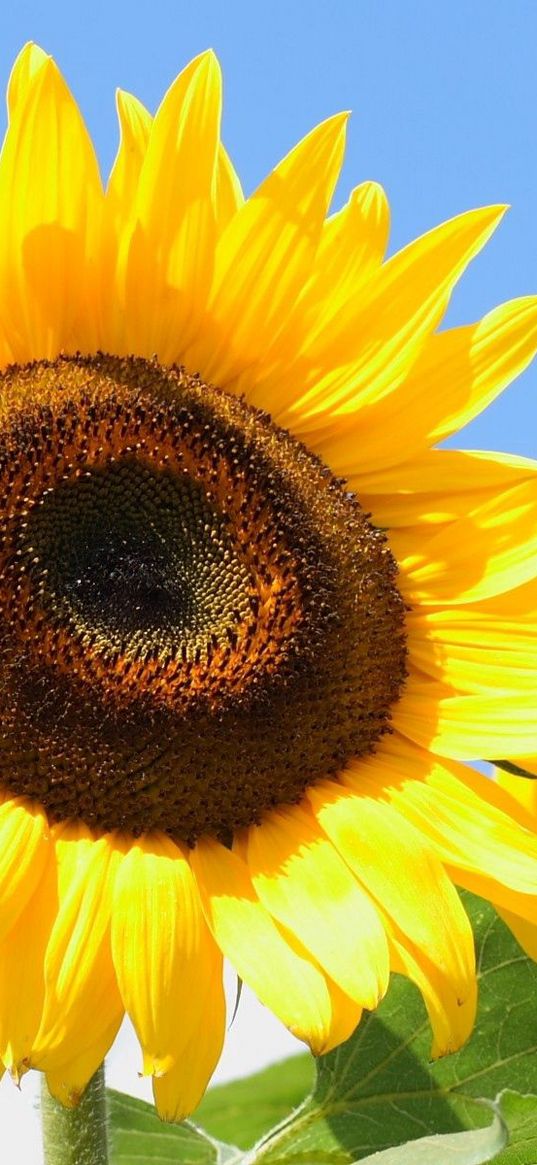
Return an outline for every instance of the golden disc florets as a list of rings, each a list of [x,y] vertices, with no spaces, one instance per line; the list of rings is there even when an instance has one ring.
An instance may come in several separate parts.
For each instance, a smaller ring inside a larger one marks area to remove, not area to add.
[[[80,818],[92,826],[142,831],[157,827],[190,842],[204,832],[224,838],[274,804],[296,801],[314,780],[338,772],[349,757],[369,752],[386,728],[405,675],[403,604],[395,585],[395,565],[382,534],[371,525],[356,499],[312,454],[257,409],[178,370],[165,370],[154,362],[98,356],[13,367],[3,376],[0,405],[0,485],[4,500],[0,570],[1,631],[0,636],[0,780],[10,791],[38,799],[55,819]]]

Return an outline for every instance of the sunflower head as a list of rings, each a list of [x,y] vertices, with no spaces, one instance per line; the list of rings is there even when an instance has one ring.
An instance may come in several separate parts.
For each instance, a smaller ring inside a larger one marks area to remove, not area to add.
[[[318,1054],[342,1042],[387,990],[390,969],[406,974],[421,990],[433,1028],[435,1056],[460,1047],[474,1024],[476,988],[472,933],[453,881],[496,902],[526,949],[534,954],[537,859],[534,819],[511,795],[459,763],[482,755],[534,756],[537,497],[535,465],[522,459],[433,448],[478,412],[530,360],[537,348],[537,301],[530,297],[505,304],[474,325],[438,332],[452,287],[502,217],[502,206],[458,214],[385,261],[389,217],[386,196],[375,182],[358,185],[341,211],[327,215],[343,155],[345,116],[331,117],[307,135],[248,199],[220,140],[220,69],[210,52],[193,60],[172,84],[154,118],[129,94],[119,94],[120,147],[105,191],[81,115],[52,59],[28,45],[15,65],[8,90],[9,123],[0,163],[0,1059],[17,1079],[31,1066],[44,1070],[53,1095],[73,1105],[111,1045],[126,1010],[135,1025],[160,1114],[178,1119],[194,1109],[218,1058],[225,1032],[222,955],[288,1027]]]
[[[275,804],[299,800],[309,783],[340,770],[350,757],[369,752],[385,730],[405,673],[403,606],[395,581],[396,567],[384,535],[371,525],[355,497],[312,454],[258,410],[184,372],[140,359],[99,356],[36,363],[6,371],[1,386],[0,473],[5,501],[0,572],[5,617],[1,637],[1,778],[10,792],[39,799],[55,820],[78,819],[107,830],[126,829],[135,835],[155,827],[190,843],[203,833],[225,838]]]

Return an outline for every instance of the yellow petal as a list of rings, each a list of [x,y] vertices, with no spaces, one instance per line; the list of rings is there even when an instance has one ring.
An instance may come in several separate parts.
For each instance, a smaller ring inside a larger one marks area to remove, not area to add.
[[[324,219],[338,176],[343,154],[346,115],[338,115],[322,123],[297,145],[233,217],[220,239],[217,247],[213,290],[209,306],[210,318],[205,335],[187,356],[187,366],[201,369],[204,376],[223,386],[243,369],[256,361],[282,328],[299,292],[308,278]]]
[[[535,922],[526,920],[509,911],[497,906],[497,912],[512,932],[525,953],[533,960],[537,962],[537,925]]]
[[[436,527],[464,518],[475,509],[510,488],[536,478],[537,462],[530,459],[494,452],[443,449],[427,451],[415,456],[409,463],[366,473],[348,474],[349,481],[365,508],[372,511],[374,524],[390,529],[391,538],[395,529],[404,528],[397,544],[399,558],[418,559],[424,538],[437,532]]]
[[[314,387],[300,394],[301,372],[293,367],[286,382],[288,389],[286,406],[276,413],[278,421],[300,435],[313,434],[325,424],[327,417],[344,416],[398,387],[419,354],[424,341],[441,319],[455,284],[469,262],[487,241],[504,213],[504,207],[489,207],[465,213],[444,223],[407,246],[381,267],[376,276],[345,303],[329,328],[312,344],[304,337],[304,350],[310,370],[309,376]]]
[[[485,650],[505,649],[509,643],[523,654],[532,650],[537,638],[537,623],[530,612],[521,611],[518,620],[514,611],[512,617],[500,613],[496,615],[491,608],[492,602],[473,604],[466,607],[454,607],[437,610],[429,608],[407,613],[408,640],[412,651],[423,642],[442,648],[477,647],[480,643]],[[520,588],[511,595],[518,595],[522,605],[522,591],[527,588]]]
[[[537,350],[537,296],[523,296],[500,305],[475,324],[445,333],[452,338],[440,346],[441,333],[431,338],[431,351],[424,361],[429,362],[429,369],[442,367],[443,386],[449,385],[448,395],[443,392],[443,410],[438,411],[428,432],[428,444],[436,444],[460,429],[475,417],[527,368]],[[431,377],[429,384],[429,397],[432,401],[436,395],[436,385]],[[465,389],[464,362],[470,367]],[[422,376],[428,375],[428,369],[422,366]],[[417,403],[422,409],[422,396]]]
[[[117,267],[129,246],[135,214],[139,177],[147,149],[152,120],[144,106],[131,94],[118,90],[116,95],[117,109],[120,131],[120,142],[109,180],[105,197],[102,258],[101,263],[101,314],[99,330],[101,347],[106,351],[120,353],[125,351],[125,304],[118,292],[118,282],[121,278]]]
[[[407,819],[413,823],[435,848],[453,882],[530,922],[535,920],[536,839],[532,829],[532,818],[498,785],[468,768],[435,757],[395,735],[380,745],[376,771],[369,760],[360,761],[359,782],[375,782],[379,796],[389,799]]]
[[[224,147],[220,145],[218,156],[216,179],[216,213],[217,233],[221,234],[235,214],[245,202],[239,178]]]
[[[222,983],[222,959],[219,951],[214,943],[208,945],[206,960],[198,982],[200,1020],[197,1029],[191,1037],[181,1056],[166,1074],[153,1077],[152,1085],[155,1104],[162,1120],[181,1121],[195,1109],[200,1101],[220,1056],[225,1034],[225,1001]]]
[[[537,831],[537,781],[508,772],[504,769],[497,767],[495,771],[496,783],[510,795],[524,808],[533,820]],[[537,776],[537,761],[535,756],[518,758],[517,762],[522,769]]]
[[[327,983],[331,1005],[331,1022],[324,1049],[324,1055],[349,1039],[359,1024],[362,1015],[363,1008],[352,999],[331,979],[327,979]]]
[[[47,946],[58,908],[57,874],[55,852],[51,845],[45,868],[33,895],[8,935],[0,945],[0,1059],[17,1080],[27,1069],[34,1040],[40,1023],[45,993],[44,961]]]
[[[16,799],[7,798],[0,806],[0,942],[15,924],[34,893],[42,876],[50,849],[47,818],[41,808]]]
[[[211,285],[216,235],[214,192],[218,159],[221,106],[221,82],[218,64],[212,52],[206,52],[190,63],[169,89],[153,121],[137,187],[136,223],[123,259],[125,287],[122,293],[120,272],[118,293],[122,301],[124,293],[127,322],[125,342],[128,349],[150,357],[155,352],[164,363],[178,360],[188,340],[198,329]]]
[[[116,95],[117,109],[120,131],[120,140],[117,154],[111,171],[106,193],[107,208],[116,216],[129,220],[136,200],[139,176],[147,149],[151,129],[152,119],[149,113],[136,97],[119,89]]]
[[[309,1043],[315,1053],[320,1054],[326,1046],[331,1022],[331,1005],[325,978],[314,964],[293,949],[292,935],[283,936],[259,900],[253,887],[246,864],[234,853],[211,839],[202,839],[189,856],[198,882],[207,919],[217,942],[240,976],[255,992],[263,1004],[269,1007],[297,1037]]]
[[[534,478],[537,468],[537,460],[497,451],[474,450],[434,449],[426,451],[415,457],[407,464],[370,470],[363,475],[354,474],[356,482],[361,475],[364,492],[373,497],[383,497],[395,492],[411,497],[420,491],[425,498],[436,493],[445,493],[450,485],[455,498],[453,516],[458,517],[465,513],[464,505],[459,506],[456,500],[460,494],[470,495],[472,490],[479,500],[479,493],[483,494],[482,500],[486,500],[486,491],[501,487],[506,488]]]
[[[477,323],[431,335],[405,378],[384,395],[367,403],[354,415],[345,417],[345,422],[320,439],[324,456],[336,473],[349,477],[408,462],[425,449],[455,432],[479,413],[526,368],[537,350],[537,300],[534,296],[517,299],[500,305]]]
[[[101,1030],[95,1043],[90,1047],[80,1050],[76,1045],[70,1056],[63,1061],[58,1053],[50,1055],[47,1059],[46,1080],[51,1095],[67,1108],[73,1108],[77,1106],[87,1085],[102,1063],[116,1037],[120,1021],[114,1019],[110,1026]]]
[[[101,225],[102,191],[95,155],[78,109],[54,62],[48,58],[26,78],[24,102],[16,101],[0,159],[0,286],[6,289],[0,299],[0,315],[10,334],[14,355],[19,361],[56,356],[60,351],[93,350],[97,342],[96,270]]]
[[[7,88],[7,98],[8,114],[10,121],[23,106],[29,90],[31,82],[35,75],[50,58],[39,46],[32,42],[28,42],[17,56],[10,75]]]
[[[450,761],[445,761],[394,735],[392,739],[383,743],[378,756],[378,775],[376,779],[379,795],[386,796],[402,815],[414,825],[433,845],[442,860],[452,866],[482,874],[493,873],[496,880],[521,893],[537,895],[537,837],[514,820],[509,812],[510,798],[497,784],[479,773]],[[375,766],[366,760],[356,767],[356,781],[375,779]]]
[[[407,935],[400,932],[393,920],[388,921],[392,970],[408,977],[420,990],[426,1007],[433,1032],[432,1057],[436,1058],[455,1052],[466,1042],[474,1026],[477,1003],[477,986],[475,977],[467,983],[464,999],[459,997],[441,963],[436,963],[428,958],[423,951],[410,941]]]
[[[411,670],[426,674],[444,681],[452,691],[478,691],[478,685],[488,687],[493,680],[496,660],[507,666],[499,686],[513,692],[520,678],[526,683],[520,669],[531,668],[537,644],[537,585],[535,580],[520,588],[489,600],[464,607],[453,606],[442,609],[426,608],[407,612],[406,623]],[[436,715],[433,703],[423,704],[422,712],[432,717]],[[435,665],[442,673],[432,671]],[[528,758],[521,758],[521,767]],[[431,695],[435,692],[427,688]]]
[[[521,585],[534,577],[537,571],[537,473],[530,479],[512,487],[473,509],[466,517],[443,527],[433,536],[423,540],[421,548],[416,547],[414,559],[404,563],[405,587],[411,603],[440,604],[460,604],[485,599]]]
[[[251,828],[248,835],[248,864],[253,883],[262,903],[275,918],[297,937],[323,968],[356,1003],[372,1011],[388,987],[389,963],[385,933],[378,914],[369,897],[357,883],[309,812],[297,807],[272,812],[265,817],[262,824]]]
[[[442,645],[421,642],[418,646],[413,640],[410,650],[410,657],[414,666],[426,675],[439,680],[462,694],[496,693],[503,688],[515,697],[522,692],[532,693],[535,688],[535,675],[537,668],[537,645],[534,640],[526,651],[515,637],[513,648],[506,648],[498,643],[491,648],[479,643],[476,632],[476,646]]]
[[[214,982],[214,965],[219,957],[203,917],[196,884],[182,848],[164,836],[135,841],[122,861],[117,877],[113,907],[112,936],[113,959],[123,1003],[133,1023],[142,1047],[144,1074],[162,1075],[177,1068],[185,1054],[185,1050],[206,1022],[207,980]],[[223,989],[215,985],[215,1016],[219,1017],[221,1008],[217,993]]]
[[[365,182],[354,189],[347,204],[325,222],[310,281],[305,291],[305,309],[310,337],[320,335],[351,296],[356,294],[359,286],[366,283],[381,265],[388,241],[389,227],[389,206],[383,188],[374,182]]]
[[[521,620],[526,629],[537,629],[537,575],[518,588],[493,596],[488,600],[480,601],[478,605],[467,608],[471,613],[471,618],[485,616],[495,620]],[[465,608],[445,608],[443,612],[444,617],[459,620],[465,616]],[[432,618],[436,612],[423,610],[423,614],[430,614]]]
[[[137,206],[141,221],[163,252],[167,250],[167,244],[173,243],[184,213],[197,199],[206,197],[213,181],[220,149],[219,136],[221,101],[221,78],[218,63],[212,51],[206,51],[190,62],[169,88],[153,120],[141,177]]]
[[[459,1045],[471,1029],[475,1008],[475,978],[472,931],[457,894],[431,846],[427,846],[417,830],[390,806],[377,800],[370,786],[362,793],[361,776],[355,779],[350,772],[343,775],[345,789],[325,781],[309,790],[308,797],[320,824],[360,882],[365,886],[383,917],[394,950],[415,966],[411,975],[422,989],[428,1006],[432,1007],[429,990],[434,972],[442,1004],[441,1012],[431,1011],[435,1026],[435,1055]],[[416,978],[421,967],[421,982]]]
[[[519,758],[519,762],[522,768],[537,776],[537,760],[534,754],[533,756],[524,756]]]
[[[442,756],[458,760],[471,760],[477,757],[504,757],[515,758],[531,752],[535,746],[536,692],[515,690],[489,691],[454,696],[452,687],[411,671],[401,700],[393,707],[393,725],[401,734],[417,744]]]
[[[434,624],[419,616],[408,616],[406,626],[409,657],[413,667],[462,693],[496,692],[503,689],[516,695],[524,691],[531,692],[535,686],[535,674],[537,670],[537,635],[526,632],[523,624],[507,623],[476,618],[475,626],[469,619],[461,626],[439,618]]]
[[[32,1066],[52,1070],[57,1062],[64,1063],[69,1057],[70,1049],[76,1048],[78,1053],[101,1042],[104,1034],[118,1029],[123,1013],[113,967],[110,946],[110,921],[114,876],[120,862],[120,853],[108,835],[96,840],[85,826],[69,825],[54,830],[58,875],[58,909],[45,954],[44,967],[46,989],[40,1028],[33,1045]]]
[[[529,365],[537,350],[537,296],[526,296],[501,304],[475,324],[442,332],[430,338],[401,394],[410,410],[416,428],[423,433],[427,444],[435,444],[456,432],[486,408],[489,403]]]
[[[389,233],[389,207],[383,190],[376,182],[366,182],[354,189],[346,206],[325,221],[309,279],[287,313],[281,331],[263,353],[255,368],[250,368],[234,386],[237,391],[244,390],[249,399],[269,409],[276,417],[294,398],[305,369],[313,370],[308,361],[308,351],[313,338],[321,334],[338,314],[350,295],[356,296],[358,287],[367,284],[381,264]],[[331,426],[325,422],[324,430],[331,431]],[[319,375],[316,363],[313,375]]]

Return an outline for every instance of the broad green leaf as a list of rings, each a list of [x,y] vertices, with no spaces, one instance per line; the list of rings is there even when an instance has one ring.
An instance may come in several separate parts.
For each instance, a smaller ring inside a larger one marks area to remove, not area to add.
[[[498,1161],[497,1155],[507,1143],[508,1128],[498,1108],[491,1125],[487,1128],[454,1133],[432,1135],[409,1142],[404,1145],[379,1152],[362,1159],[362,1165],[484,1165],[492,1160]]]
[[[435,1063],[429,1061],[431,1033],[419,994],[406,979],[395,975],[388,996],[376,1013],[367,1017],[347,1044],[317,1061],[317,1079],[312,1093],[293,1114],[289,1112],[306,1089],[311,1063],[308,1057],[296,1057],[252,1078],[212,1090],[194,1116],[211,1131],[206,1133],[189,1123],[173,1126],[160,1124],[151,1106],[111,1092],[112,1165],[312,1165],[479,1165],[493,1156],[495,1165],[537,1165],[537,967],[527,959],[489,905],[465,894],[477,941],[480,988],[480,1005],[475,1032],[464,1050]],[[246,1154],[221,1142],[227,1140],[246,1148],[261,1132],[267,1135]],[[500,1091],[497,1111],[504,1118],[490,1122],[491,1102]],[[509,1127],[510,1145],[503,1149],[505,1124]],[[284,1114],[288,1114],[275,1129],[266,1128]]]
[[[110,1137],[110,1165],[239,1165],[242,1155],[234,1147],[221,1144],[188,1122],[178,1125],[165,1124],[159,1120],[152,1105],[110,1089],[107,1093]]]
[[[502,1114],[509,1127],[509,1145],[494,1161],[494,1165],[537,1165],[537,1096],[524,1096],[510,1090],[505,1092],[500,1099]]]
[[[194,1120],[212,1135],[222,1141],[228,1141],[246,1149],[287,1116],[293,1108],[297,1107],[314,1085],[314,1063],[310,1054],[300,1054],[247,1078],[217,1086],[209,1090],[195,1114]]]
[[[537,967],[524,956],[514,939],[489,905],[469,895],[464,895],[477,940],[480,987],[480,1004],[476,1028],[470,1042],[459,1052],[433,1064],[429,1061],[431,1032],[419,994],[407,980],[395,975],[388,996],[376,1013],[367,1017],[347,1043],[317,1062],[317,1081],[314,1091],[297,1112],[262,1142],[248,1161],[270,1165],[350,1165],[372,1154],[425,1136],[487,1126],[488,1115],[479,1098],[492,1099],[505,1088],[537,1095]]]

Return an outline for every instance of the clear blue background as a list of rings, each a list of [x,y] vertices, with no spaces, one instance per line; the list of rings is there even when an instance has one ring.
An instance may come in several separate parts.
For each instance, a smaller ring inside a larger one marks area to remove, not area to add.
[[[0,77],[7,79],[13,58],[26,39],[34,39],[56,57],[84,112],[106,175],[116,149],[114,87],[131,89],[154,111],[167,85],[190,57],[210,45],[218,52],[225,76],[224,137],[249,192],[270,168],[315,122],[342,108],[353,110],[347,158],[337,197],[341,203],[355,183],[373,177],[386,187],[393,211],[392,250],[455,212],[490,202],[507,201],[513,208],[487,249],[473,265],[456,294],[448,318],[451,323],[474,320],[503,298],[537,292],[537,2],[528,0],[335,0],[334,4],[281,0],[261,4],[253,0],[145,0],[138,4],[119,0],[78,2],[15,0],[12,12],[0,14]],[[537,369],[533,369],[467,430],[463,439],[466,447],[501,448],[537,456]]]

